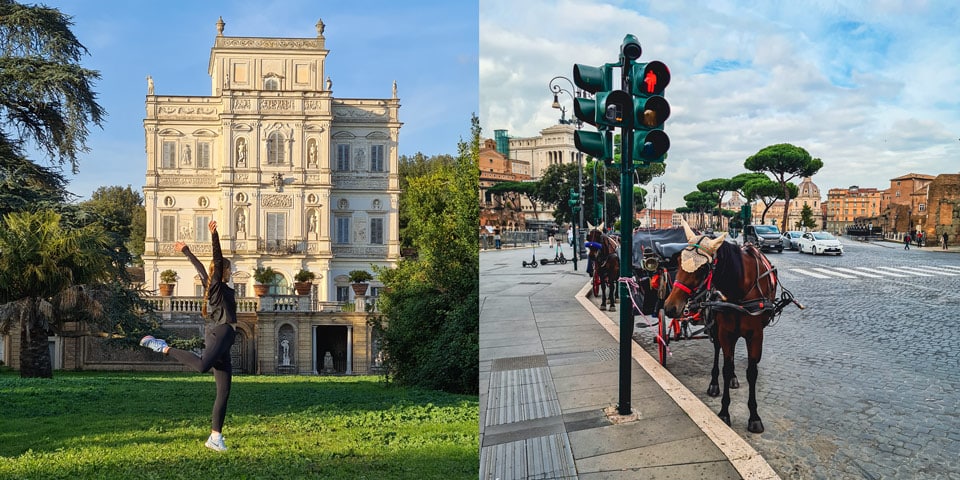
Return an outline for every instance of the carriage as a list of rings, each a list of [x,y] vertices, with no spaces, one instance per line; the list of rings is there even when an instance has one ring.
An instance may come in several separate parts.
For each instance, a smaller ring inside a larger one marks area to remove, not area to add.
[[[679,317],[669,317],[665,314],[664,303],[674,287],[673,282],[679,266],[679,253],[688,246],[685,231],[681,228],[640,230],[633,233],[633,270],[637,288],[637,313],[656,318],[656,322],[651,324],[641,320],[635,324],[637,328],[656,327],[655,339],[660,364],[666,368],[670,342],[695,339],[710,339],[712,320],[705,312],[684,310]]]
[[[755,388],[762,349],[763,329],[789,304],[804,308],[779,282],[776,269],[754,244],[741,246],[725,241],[726,233],[713,238],[695,233],[684,221],[683,229],[641,230],[633,234],[632,278],[619,278],[610,270],[619,263],[613,260],[612,241],[599,230],[590,231],[591,259],[607,259],[595,265],[595,269],[607,269],[597,274],[613,290],[613,282],[624,282],[631,286],[634,307],[646,315],[657,315],[657,344],[661,364],[666,366],[669,341],[685,338],[710,338],[714,347],[714,360],[707,395],[719,397],[719,355],[723,353],[723,383],[720,416],[729,426],[730,389],[740,387],[734,371],[733,352],[739,338],[744,338],[747,347],[749,395],[747,404],[750,411],[747,428],[749,432],[760,433],[765,429],[757,412]]]

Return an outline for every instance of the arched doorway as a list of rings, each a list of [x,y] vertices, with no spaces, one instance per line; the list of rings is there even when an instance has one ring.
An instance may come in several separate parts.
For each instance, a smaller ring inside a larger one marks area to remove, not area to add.
[[[348,356],[349,352],[348,343],[348,328],[344,326],[316,326],[315,330],[314,347],[315,371],[319,374],[343,374],[348,373]],[[329,352],[329,361],[326,359]]]

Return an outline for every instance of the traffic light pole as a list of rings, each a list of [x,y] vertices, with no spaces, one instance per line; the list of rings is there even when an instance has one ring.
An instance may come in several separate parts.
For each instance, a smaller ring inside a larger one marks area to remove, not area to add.
[[[623,127],[621,131],[621,179],[620,186],[621,200],[620,213],[621,239],[620,278],[632,278],[632,244],[633,212],[633,158],[632,154],[634,133],[632,128]],[[634,316],[627,283],[618,281],[620,298],[620,336],[619,367],[620,373],[618,411],[619,416],[632,414],[631,401],[632,340]],[[621,58],[624,65],[622,69],[622,88],[629,91],[629,60]]]

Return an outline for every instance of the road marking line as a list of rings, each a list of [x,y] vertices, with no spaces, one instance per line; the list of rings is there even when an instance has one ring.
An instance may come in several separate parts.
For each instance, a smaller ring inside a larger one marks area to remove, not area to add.
[[[812,269],[829,275],[836,276],[842,278],[859,278],[853,275],[849,275],[824,268],[814,268]]]
[[[908,277],[908,275],[898,273],[882,271],[873,268],[863,267],[856,267],[857,269],[862,270],[868,271],[879,274],[894,277]]]
[[[879,269],[889,270],[900,273],[904,272],[913,274],[919,276],[935,276],[932,274],[925,273],[918,271],[910,271],[910,269],[906,267],[901,267],[897,269],[889,267],[876,267]]]
[[[848,268],[840,267],[832,267],[835,269],[842,272],[846,272],[871,278],[882,278],[882,276]]]
[[[948,265],[944,265],[939,267],[939,268],[943,268],[954,269],[958,271],[960,271],[960,266]]]
[[[795,272],[800,273],[806,275],[816,278],[824,279],[832,277],[830,277],[826,275],[823,275],[811,272],[801,269],[789,269]]]
[[[954,270],[944,269],[940,267],[925,266],[921,266],[918,268],[922,268],[926,271],[930,271],[936,273],[938,273],[949,276],[955,276],[960,275],[960,272],[952,271]]]

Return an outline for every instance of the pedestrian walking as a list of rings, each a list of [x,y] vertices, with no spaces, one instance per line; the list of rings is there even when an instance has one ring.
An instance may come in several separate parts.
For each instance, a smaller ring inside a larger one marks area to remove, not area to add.
[[[500,229],[495,227],[494,232],[495,248],[497,249],[501,249],[501,242]]]
[[[572,247],[574,247],[574,239],[573,230],[572,226],[568,228],[567,234],[568,244]]]
[[[555,238],[556,230],[552,227],[551,226],[548,230],[548,236],[549,246],[552,250],[553,249],[555,245]]]
[[[947,250],[948,242],[948,235],[945,231],[942,235],[942,248],[943,250]]]
[[[906,233],[904,239],[904,248],[905,250],[909,250],[912,239],[909,233]]]
[[[916,239],[918,248],[919,247],[923,247],[923,232],[921,231],[917,233],[917,237]]]
[[[205,373],[213,369],[216,388],[216,396],[212,410],[211,433],[205,443],[206,447],[216,451],[227,451],[222,432],[232,381],[232,368],[230,350],[235,341],[236,307],[235,291],[227,283],[231,273],[229,260],[223,258],[218,234],[216,221],[210,221],[208,225],[212,238],[213,259],[209,266],[209,272],[205,270],[202,263],[194,256],[183,242],[175,242],[175,250],[182,252],[196,268],[205,289],[205,300],[201,308],[201,314],[213,321],[215,326],[208,328],[204,339],[205,350],[199,357],[192,352],[169,347],[164,339],[157,339],[149,335],[141,338],[140,345],[172,357],[200,373]]]

